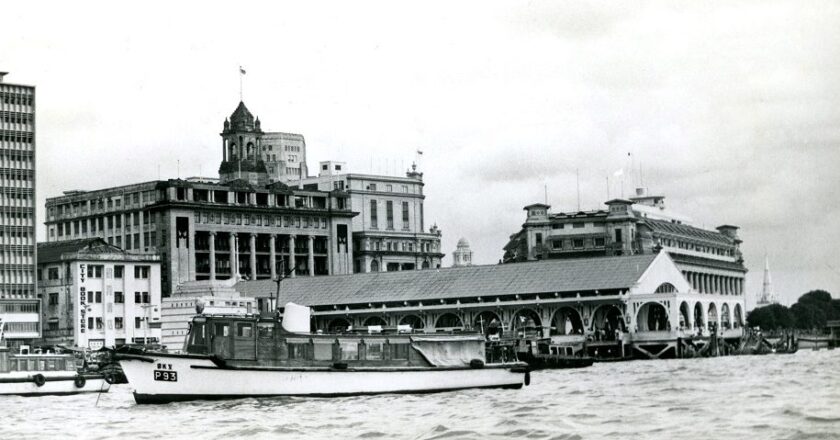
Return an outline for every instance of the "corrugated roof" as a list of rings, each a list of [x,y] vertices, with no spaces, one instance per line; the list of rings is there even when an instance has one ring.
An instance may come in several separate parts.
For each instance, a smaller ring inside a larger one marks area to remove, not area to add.
[[[667,221],[645,218],[644,222],[651,226],[654,231],[662,231],[668,233],[690,237],[693,237],[705,240],[729,245],[733,244],[733,240],[729,237],[718,232],[711,231],[683,224],[678,224]]]
[[[655,258],[655,253],[647,255],[540,261],[509,264],[473,266],[432,270],[389,272],[331,276],[290,278],[282,281],[278,303],[292,302],[311,306],[326,305],[361,304],[374,302],[409,301],[466,297],[621,289],[627,289],[635,283]],[[270,280],[241,281],[234,286],[243,295],[253,297],[266,297],[277,291],[276,283]]]
[[[37,247],[38,255],[38,263],[42,263],[57,262],[61,260],[61,256],[66,253],[82,252],[89,253],[125,253],[121,248],[110,245],[101,238],[89,238],[54,242],[46,242],[38,243]]]

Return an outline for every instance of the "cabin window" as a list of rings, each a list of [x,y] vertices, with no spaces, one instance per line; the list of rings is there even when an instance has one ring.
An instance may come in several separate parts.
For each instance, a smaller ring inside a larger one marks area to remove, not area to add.
[[[204,323],[194,323],[192,327],[193,339],[193,345],[203,345],[205,342],[205,327]]]
[[[269,325],[269,326],[265,325],[262,325],[258,326],[258,334],[260,339],[266,338],[270,339],[273,338],[274,332],[274,327]]]
[[[359,360],[359,355],[358,342],[352,341],[354,342],[340,342],[341,360]]]
[[[329,361],[333,359],[333,341],[318,341],[314,343],[314,360],[324,360]]]
[[[408,360],[408,354],[409,344],[390,344],[391,350],[391,360]]]
[[[237,337],[253,337],[253,323],[237,323]]]
[[[379,341],[366,341],[366,360],[383,360],[383,349],[384,343]]]
[[[220,336],[225,337],[229,336],[229,325],[226,323],[217,323],[215,326],[215,336]]]
[[[289,359],[299,359],[303,360],[306,359],[307,346],[310,344],[302,343],[287,343],[288,347]]]

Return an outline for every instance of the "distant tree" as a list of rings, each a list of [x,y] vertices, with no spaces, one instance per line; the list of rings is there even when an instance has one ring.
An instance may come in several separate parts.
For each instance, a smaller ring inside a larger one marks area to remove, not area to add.
[[[777,329],[783,329],[792,327],[794,322],[792,314],[788,308],[779,304],[770,304],[770,305],[754,309],[747,316],[747,322],[750,327],[758,327],[765,331]]]

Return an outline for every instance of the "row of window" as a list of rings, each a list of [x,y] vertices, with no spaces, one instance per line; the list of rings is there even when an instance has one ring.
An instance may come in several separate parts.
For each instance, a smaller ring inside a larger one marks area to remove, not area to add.
[[[104,265],[95,265],[91,264],[87,266],[87,278],[102,278]],[[150,266],[135,265],[134,268],[134,279],[149,279]],[[123,278],[124,270],[124,265],[115,265],[112,272],[110,267],[105,272],[106,278]]]
[[[94,330],[92,329],[100,330],[104,329],[103,318],[99,317],[88,317],[88,329]],[[115,329],[119,330],[124,328],[124,319],[121,317],[115,317],[113,321],[108,320],[108,329]],[[141,329],[142,327],[143,318],[139,317],[134,317],[134,329]],[[50,323],[55,325],[56,328],[51,328],[48,330],[58,330],[57,323]]]
[[[5,104],[18,105],[26,105],[30,106],[33,105],[33,99],[32,95],[28,95],[24,94],[9,92],[0,92],[0,96]]]
[[[581,238],[561,240],[557,239],[551,241],[551,246],[553,250],[574,249],[581,249],[589,247],[601,248],[605,247],[606,242],[605,238],[599,237],[594,238]]]
[[[255,214],[227,213],[198,212],[195,216],[195,222],[199,224],[215,224],[246,225],[284,227],[307,228],[314,228],[327,229],[327,219],[323,217],[281,216],[274,216]]]
[[[38,305],[34,303],[21,304],[9,303],[0,304],[0,313],[38,313]]]
[[[32,113],[28,113],[5,111],[0,111],[0,120],[9,123],[16,123],[20,124],[29,123],[34,121],[34,116]]]
[[[17,131],[13,130],[0,130],[0,141],[17,142],[28,143],[32,143],[34,137],[34,133],[30,132]]]
[[[371,229],[379,229],[378,219],[379,217],[378,208],[379,204],[377,200],[370,200],[370,217]],[[393,202],[389,200],[390,201],[386,201],[386,227],[389,231],[394,229],[394,221]],[[402,204],[402,230],[406,231],[410,230],[409,211],[409,203],[404,201]],[[422,210],[421,212],[421,218],[422,216]]]

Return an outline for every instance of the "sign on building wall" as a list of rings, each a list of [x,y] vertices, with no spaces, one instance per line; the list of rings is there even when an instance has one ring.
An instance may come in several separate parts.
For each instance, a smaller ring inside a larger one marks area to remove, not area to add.
[[[85,333],[86,325],[86,287],[84,286],[86,274],[86,264],[79,264],[79,275],[80,285],[79,289],[80,319],[80,333]]]

